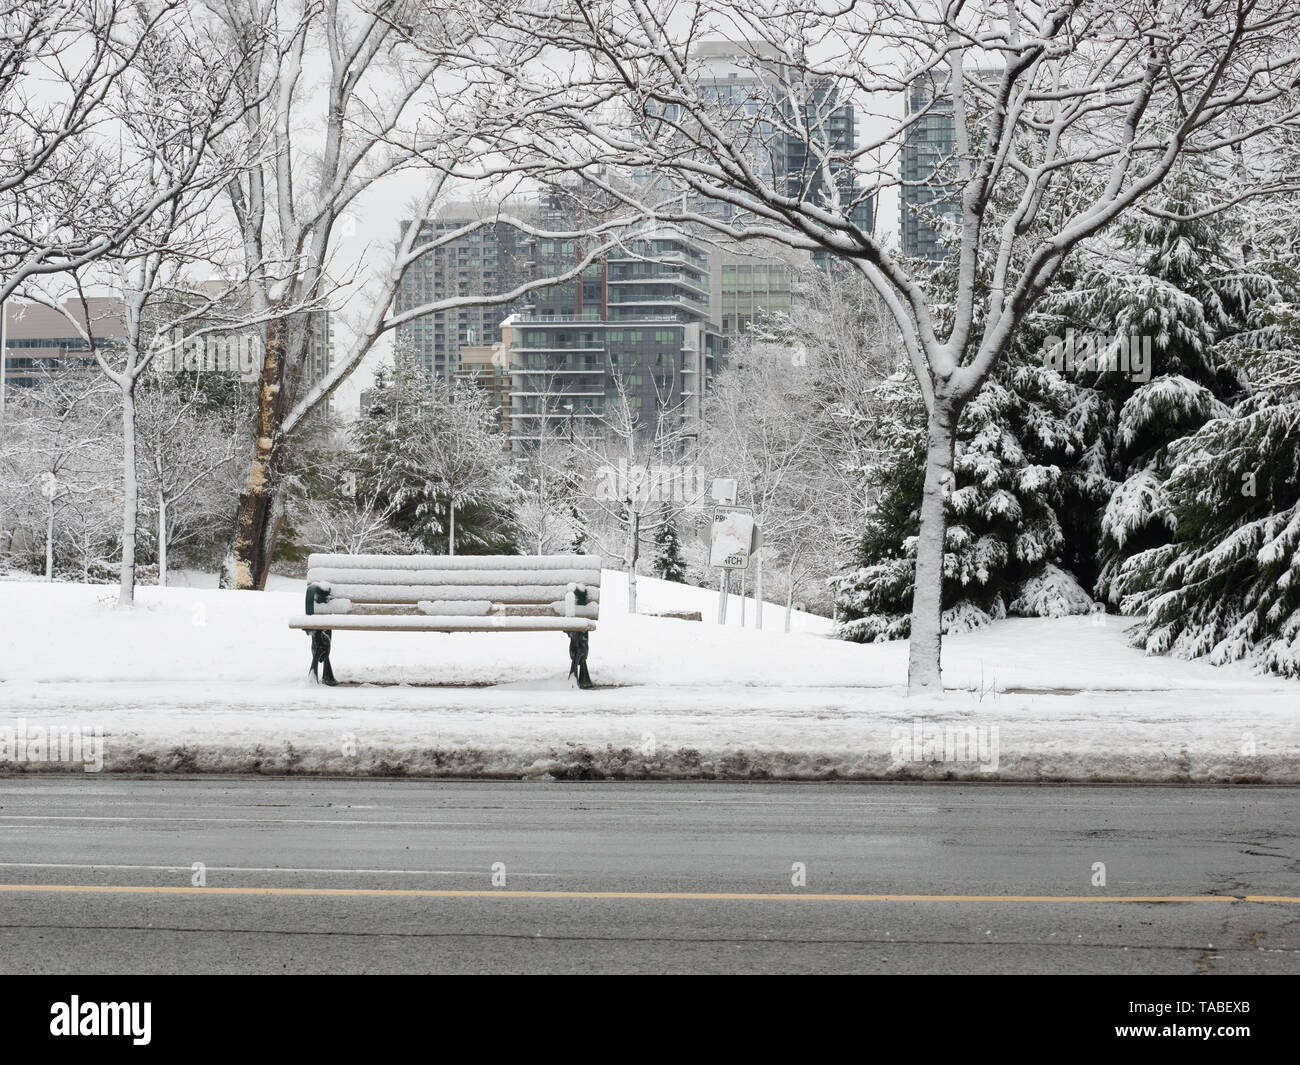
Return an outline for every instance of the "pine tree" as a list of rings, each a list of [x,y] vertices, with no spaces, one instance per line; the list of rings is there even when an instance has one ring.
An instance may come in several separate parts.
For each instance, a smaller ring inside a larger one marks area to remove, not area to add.
[[[424,449],[430,436],[430,401],[427,376],[415,369],[403,365],[395,369],[377,371],[370,404],[353,425],[350,436],[352,461],[356,468],[356,492],[359,504],[391,513],[390,524],[429,550],[444,533],[437,482],[429,470]]]
[[[952,495],[945,545],[944,625],[947,632],[974,628],[1008,615],[1053,616],[1090,611],[1093,602],[1062,562],[1066,539],[1058,512],[1064,504],[1067,484],[1083,477],[1078,467],[1086,453],[1081,433],[1071,421],[1077,392],[1060,377],[1023,349],[990,380],[962,414],[956,456],[957,485]],[[909,375],[901,371],[885,385],[885,408],[893,412],[881,431],[881,448],[888,457],[878,471],[876,499],[868,513],[853,572],[834,581],[840,637],[862,642],[907,637],[925,444],[924,415],[918,391]]]
[[[1248,390],[1230,413],[1210,419],[1195,432],[1168,445],[1169,476],[1163,487],[1176,532],[1171,542],[1134,555],[1124,565],[1119,578],[1126,591],[1125,610],[1143,615],[1134,639],[1150,653],[1169,653],[1188,658],[1207,656],[1215,665],[1247,658],[1263,669],[1287,676],[1300,676],[1300,443],[1300,273],[1295,266],[1300,237],[1292,201],[1289,212],[1271,218],[1270,244],[1245,267],[1253,294],[1268,286],[1267,296],[1249,301],[1242,329],[1214,353],[1239,373]]]
[[[1223,213],[1194,218],[1211,202],[1210,181],[1205,172],[1188,165],[1166,185],[1161,213],[1131,222],[1121,230],[1119,248],[1084,274],[1076,288],[1053,302],[1067,327],[1089,337],[1100,331],[1109,341],[1092,354],[1096,365],[1076,368],[1075,379],[1095,392],[1098,427],[1094,473],[1112,482],[1095,521],[1079,527],[1080,534],[1099,543],[1095,594],[1118,606],[1126,590],[1120,576],[1126,558],[1171,541],[1177,524],[1165,486],[1171,471],[1170,445],[1215,418],[1223,417],[1242,389],[1238,377],[1222,358],[1217,345],[1243,326],[1243,314],[1253,294],[1261,291],[1260,279],[1238,268],[1230,245],[1231,218]]]
[[[351,445],[357,472],[358,504],[390,513],[392,525],[433,553],[513,553],[518,550],[515,508],[520,500],[513,469],[504,452],[504,440],[495,424],[486,397],[472,384],[451,387],[416,367],[403,365],[392,371],[378,373],[370,406],[352,427]]]
[[[654,538],[655,547],[652,569],[653,575],[661,579],[681,583],[686,583],[686,567],[681,551],[681,545],[674,520],[667,507],[663,509],[662,522]]]

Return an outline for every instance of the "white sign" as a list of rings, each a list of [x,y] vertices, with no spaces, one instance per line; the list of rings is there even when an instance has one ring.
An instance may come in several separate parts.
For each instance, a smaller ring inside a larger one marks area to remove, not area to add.
[[[710,566],[731,569],[748,569],[754,534],[754,522],[752,510],[746,507],[720,507],[715,508],[712,524],[710,546]]]
[[[737,496],[737,481],[732,478],[717,478],[712,481],[711,499],[716,503],[726,505],[734,504]]]

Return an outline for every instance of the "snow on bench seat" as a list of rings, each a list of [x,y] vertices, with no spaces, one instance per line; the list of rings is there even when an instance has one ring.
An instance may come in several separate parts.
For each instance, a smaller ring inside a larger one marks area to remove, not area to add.
[[[593,619],[557,617],[513,616],[435,617],[419,615],[361,615],[353,616],[305,614],[290,619],[290,627],[307,630],[341,630],[455,632],[533,631],[586,632],[594,631],[597,626]]]
[[[327,581],[335,585],[385,586],[437,585],[475,586],[530,585],[545,584],[562,586],[571,583],[600,584],[599,570],[591,568],[535,569],[517,565],[507,569],[478,569],[450,570],[443,568],[402,569],[394,568],[326,567],[313,568],[309,579],[315,583]]]
[[[433,631],[591,631],[599,615],[600,583],[599,559],[583,555],[525,556],[401,556],[316,553],[308,558],[308,585],[323,594],[312,595],[311,613],[290,619],[290,627],[315,630],[347,629]]]
[[[321,553],[314,553],[309,556],[309,571],[339,568],[345,569],[438,570],[514,569],[531,571],[574,569],[599,573],[599,558],[589,555],[498,555],[494,556],[480,555],[451,556],[429,555],[398,556],[392,555],[356,555]]]
[[[496,603],[531,604],[549,603],[565,598],[569,585],[513,585],[460,587],[453,585],[371,585],[331,584],[330,599],[343,598],[355,603],[416,604],[421,601],[462,602],[471,603],[485,601]],[[589,601],[599,602],[599,592],[591,585],[585,585],[589,590],[588,595]]]

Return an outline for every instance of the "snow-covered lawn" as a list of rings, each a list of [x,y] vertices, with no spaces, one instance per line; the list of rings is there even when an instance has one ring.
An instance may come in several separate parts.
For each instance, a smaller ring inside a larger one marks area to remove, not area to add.
[[[704,623],[627,615],[623,574],[604,573],[600,628],[592,635],[590,669],[599,689],[582,693],[567,686],[567,639],[558,634],[335,633],[332,662],[343,686],[331,689],[307,682],[308,639],[285,622],[302,609],[303,583],[277,579],[268,593],[218,592],[202,575],[185,575],[170,589],[142,588],[134,611],[117,611],[112,588],[0,580],[0,757],[6,728],[103,728],[106,769],[146,771],[228,770],[590,776],[961,776],[979,779],[1300,780],[1300,684],[1226,668],[1145,656],[1128,646],[1117,619],[1010,620],[945,641],[945,683],[952,689],[942,700],[905,697],[906,644],[856,645],[830,640],[827,620],[797,613],[792,634],[783,633],[783,608],[768,604],[763,632],[739,627],[739,600],[731,601],[726,628],[716,625],[716,592],[639,578],[642,611],[702,610]],[[68,768],[31,761],[5,769]]]

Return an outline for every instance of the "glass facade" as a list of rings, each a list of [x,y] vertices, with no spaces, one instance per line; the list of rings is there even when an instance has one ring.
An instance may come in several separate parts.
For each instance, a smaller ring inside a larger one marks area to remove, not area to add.
[[[408,268],[397,290],[394,307],[398,314],[432,302],[462,297],[493,296],[517,287],[526,280],[533,251],[531,239],[511,225],[498,223],[451,238],[426,253]],[[462,371],[461,350],[467,348],[496,345],[502,341],[500,323],[513,311],[511,305],[467,305],[451,310],[440,311],[413,319],[395,329],[395,344],[402,357],[414,359],[429,372],[449,380]],[[471,216],[442,218],[424,226],[418,239],[422,242],[433,241],[465,228]]]
[[[902,149],[901,168],[900,223],[903,255],[940,262],[946,254],[942,241],[944,228],[959,225],[960,213],[954,168],[955,134],[951,99],[940,96],[944,86],[929,75],[909,86],[906,99],[907,115],[917,117],[906,127]]]
[[[672,411],[685,420],[698,419],[700,392],[714,372],[721,352],[721,338],[710,319],[708,254],[680,233],[658,233],[633,240],[586,271],[582,278],[538,290],[533,301],[509,320],[512,379],[511,437],[517,446],[526,446],[547,431],[590,435],[622,394],[648,429],[660,411]],[[538,273],[556,272],[583,252],[568,242],[538,241]]]

